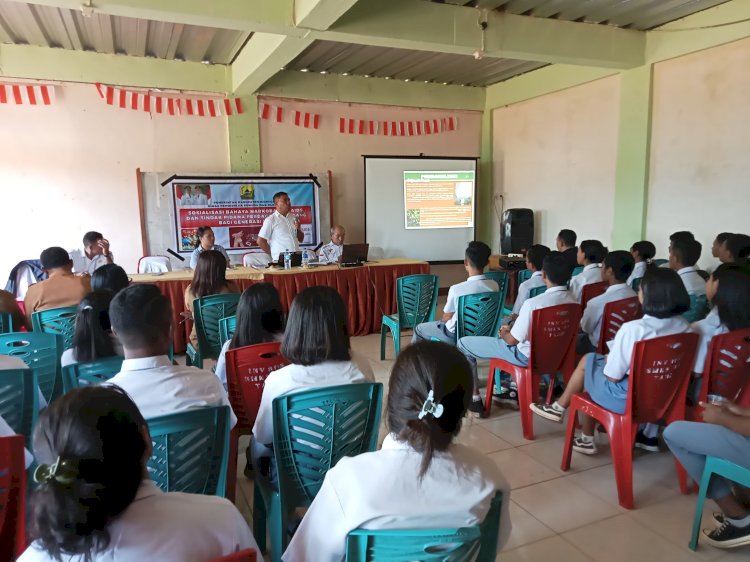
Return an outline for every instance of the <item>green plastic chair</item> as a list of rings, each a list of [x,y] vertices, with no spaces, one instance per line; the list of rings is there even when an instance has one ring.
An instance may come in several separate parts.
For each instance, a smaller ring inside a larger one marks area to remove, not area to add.
[[[637,293],[639,290],[640,284],[642,280],[642,278],[635,278],[631,283],[631,288]]]
[[[62,335],[63,351],[73,347],[73,338],[75,330],[75,323],[77,312],[77,307],[73,306],[71,307],[64,307],[45,310],[32,313],[32,323],[33,331],[47,333]]]
[[[529,279],[532,277],[533,273],[530,269],[525,269],[523,270],[518,271],[517,276],[517,282],[520,287],[520,284]]]
[[[690,310],[684,313],[683,316],[688,322],[694,322],[705,318],[708,312],[708,303],[706,295],[698,295],[690,294]]]
[[[694,520],[689,548],[695,551],[697,548],[700,530],[702,513],[708,487],[712,476],[714,475],[725,478],[746,487],[750,487],[750,469],[743,467],[724,459],[708,455],[701,480],[696,506]]]
[[[73,389],[83,386],[99,384],[104,383],[120,372],[124,358],[120,356],[112,356],[85,363],[77,363],[65,366],[62,370],[62,375],[63,393],[66,393]]]
[[[25,362],[27,366],[35,371],[39,388],[48,403],[62,394],[62,386],[60,360],[62,352],[62,340],[61,336],[48,333],[26,332],[15,332],[0,335],[0,354],[18,357]]]
[[[460,296],[457,303],[456,339],[467,336],[489,336],[496,337],[499,330],[502,317],[501,312],[502,306],[501,293],[495,292],[485,292],[476,294]]]
[[[221,344],[222,346],[233,337],[236,330],[236,325],[237,319],[235,315],[223,318],[219,321],[219,331]]]
[[[165,492],[180,492],[210,495],[225,496],[229,453],[230,417],[230,406],[219,406],[193,409],[183,412],[151,418],[147,422],[153,445],[153,453],[147,464],[147,469],[152,480]]]
[[[273,442],[279,485],[278,490],[273,489],[265,479],[256,479],[253,515],[254,535],[262,552],[266,551],[266,523],[270,529],[272,561],[279,562],[286,545],[287,514],[295,507],[309,507],[321,487],[326,474],[343,457],[376,450],[380,422],[383,388],[381,383],[363,383],[336,386],[299,392],[276,398],[273,402]]]
[[[660,267],[669,262],[668,261],[667,259],[652,259],[652,263],[656,265],[658,267]]]
[[[0,371],[0,415],[8,424],[14,432],[25,437],[27,446],[31,445],[32,432],[36,422],[39,408],[36,373],[31,369],[9,369]]]
[[[12,317],[11,313],[5,312],[0,312],[0,334],[9,333],[13,332]]]
[[[241,293],[228,293],[201,297],[193,301],[193,311],[195,327],[198,340],[198,350],[191,343],[187,344],[186,355],[186,363],[203,369],[203,360],[209,358],[218,359],[223,343],[220,338],[219,323],[221,319],[235,315]]]
[[[530,289],[529,294],[529,298],[532,298],[537,296],[545,292],[546,292],[547,288],[546,285],[542,285],[544,286],[541,286]]]
[[[501,315],[511,315],[512,309],[505,307],[505,304],[509,287],[508,278],[508,273],[504,271],[488,271],[484,273],[485,278],[496,281],[498,284],[501,295],[501,304],[502,306]]]
[[[397,313],[392,315],[383,315],[381,326],[381,351],[380,355],[381,361],[385,359],[386,334],[389,330],[393,338],[395,357],[400,353],[400,334],[402,329],[410,329],[421,323],[433,321],[439,286],[439,279],[437,275],[423,274],[418,274],[398,278],[396,286],[397,308]]]
[[[372,530],[358,529],[350,532],[347,537],[345,562],[407,562],[417,560],[427,562],[491,562],[496,559],[502,497],[502,492],[497,492],[493,499],[489,512],[482,523],[476,526],[453,529],[383,530]]]
[[[578,275],[583,272],[584,267],[582,266],[578,266],[574,268],[572,272],[571,277],[574,277]]]

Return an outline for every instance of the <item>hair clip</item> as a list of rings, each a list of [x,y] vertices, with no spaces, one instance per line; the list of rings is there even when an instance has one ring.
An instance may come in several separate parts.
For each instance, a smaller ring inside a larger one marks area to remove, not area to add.
[[[82,309],[82,311],[89,310],[93,310],[93,307],[90,305],[85,305]]]
[[[443,413],[444,409],[443,405],[439,403],[434,400],[434,395],[433,390],[430,390],[418,416],[419,420],[423,418],[428,414],[432,414],[433,418],[439,418]]]
[[[33,474],[33,479],[36,483],[43,484],[51,482],[49,481],[55,480],[63,484],[69,484],[73,482],[77,475],[77,471],[70,461],[63,460],[58,456],[56,460],[52,465],[40,464],[35,470]]]

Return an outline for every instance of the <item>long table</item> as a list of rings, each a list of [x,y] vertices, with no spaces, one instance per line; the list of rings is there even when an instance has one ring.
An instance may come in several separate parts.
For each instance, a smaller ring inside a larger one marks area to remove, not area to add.
[[[364,335],[380,331],[382,314],[393,314],[396,310],[395,279],[406,275],[430,273],[428,262],[397,258],[391,258],[369,263],[361,267],[341,268],[336,265],[322,266],[310,269],[294,268],[290,270],[276,269],[235,268],[227,271],[227,279],[236,283],[243,290],[256,282],[271,282],[279,291],[283,308],[287,311],[295,295],[305,288],[320,285],[331,286],[339,292],[348,310],[348,328],[351,335]],[[175,353],[184,353],[192,325],[189,321],[181,323],[180,313],[186,310],[184,298],[185,290],[192,280],[192,271],[174,271],[163,275],[135,274],[130,276],[132,281],[138,283],[154,283],[170,299],[173,310],[173,344]]]

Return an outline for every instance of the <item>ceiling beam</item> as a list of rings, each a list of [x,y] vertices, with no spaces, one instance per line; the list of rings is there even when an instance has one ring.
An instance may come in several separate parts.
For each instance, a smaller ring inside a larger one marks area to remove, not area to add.
[[[0,44],[0,77],[92,83],[99,82],[114,85],[136,87],[198,91],[223,93],[229,91],[229,74],[227,66],[119,55],[115,55],[24,45]]]

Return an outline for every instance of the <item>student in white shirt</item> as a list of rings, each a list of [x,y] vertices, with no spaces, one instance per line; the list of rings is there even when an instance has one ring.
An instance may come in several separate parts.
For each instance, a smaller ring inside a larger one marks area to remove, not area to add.
[[[330,242],[322,246],[319,251],[318,256],[319,261],[323,263],[336,263],[340,261],[342,255],[344,242],[345,242],[345,229],[340,225],[333,225],[330,231],[331,238]]]
[[[629,298],[635,297],[636,293],[625,282],[632,272],[634,265],[634,259],[628,251],[618,250],[609,253],[604,260],[601,272],[602,280],[608,284],[605,293],[589,300],[583,314],[581,322],[581,333],[577,343],[577,354],[583,354],[595,351],[599,343],[605,306],[609,303]]]
[[[204,226],[196,229],[196,235],[198,238],[198,243],[190,258],[190,268],[194,270],[196,269],[200,255],[205,251],[213,250],[221,253],[226,261],[226,267],[231,266],[231,261],[223,246],[215,244],[215,236],[213,231],[210,227]]]
[[[608,252],[607,248],[598,240],[583,240],[579,246],[577,258],[579,266],[583,266],[583,271],[571,279],[570,286],[570,291],[576,302],[581,302],[583,287],[588,284],[601,282],[601,264]]]
[[[172,311],[170,302],[154,284],[134,284],[123,290],[114,298],[110,306],[110,318],[113,331],[123,345],[125,358],[120,372],[108,382],[122,388],[131,396],[145,418],[149,418],[204,407],[229,405],[226,391],[216,376],[209,372],[192,367],[173,365],[167,355],[171,340],[172,328]],[[236,424],[236,416],[231,412],[230,428]]]
[[[629,286],[633,287],[633,282],[637,279],[641,279],[644,275],[649,265],[651,264],[656,252],[654,244],[649,241],[644,241],[635,242],[630,249],[630,252],[635,261],[634,269],[626,282]]]
[[[321,488],[304,517],[282,558],[286,562],[342,562],[345,557],[346,536],[357,527],[373,530],[388,529],[453,528],[480,524],[488,513],[491,500],[499,490],[503,493],[497,549],[498,553],[509,538],[511,527],[509,512],[510,487],[498,468],[488,457],[471,447],[454,442],[470,402],[471,373],[468,363],[455,348],[440,342],[424,341],[411,346],[400,353],[391,373],[386,411],[386,424],[389,434],[384,440],[381,450],[343,459],[327,473]]]
[[[696,240],[690,240],[678,238],[670,244],[669,259],[669,267],[678,273],[689,295],[706,295],[705,281],[698,272],[698,268],[695,265],[700,257],[702,248],[701,243]]]
[[[593,401],[607,409],[620,414],[624,413],[627,400],[630,362],[634,346],[638,341],[669,335],[690,332],[690,325],[681,315],[690,308],[689,296],[675,271],[663,268],[653,268],[643,277],[639,290],[644,316],[640,319],[625,323],[618,331],[607,355],[592,353],[585,355],[579,363],[560,398],[552,404],[537,403],[529,405],[533,412],[547,419],[561,423],[573,395],[584,390],[588,392]],[[597,453],[594,437],[594,419],[581,414],[582,433],[574,439],[573,450],[590,455]]]
[[[32,494],[29,527],[32,543],[20,557],[18,562],[100,562],[119,561],[202,562],[233,553],[241,549],[254,549],[261,560],[256,542],[245,520],[233,504],[221,497],[176,492],[164,493],[148,477],[147,462],[153,451],[147,424],[135,404],[121,388],[104,385],[76,389],[59,398],[41,415],[35,432],[34,453],[40,464],[33,476],[38,485]]]
[[[526,269],[533,272],[531,277],[519,285],[516,298],[512,310],[512,314],[507,319],[509,324],[514,322],[517,318],[523,304],[529,297],[532,289],[545,286],[542,276],[542,266],[544,260],[551,250],[546,246],[537,244],[528,249],[525,259]]]
[[[252,453],[257,475],[276,482],[273,454],[273,428],[272,403],[275,398],[295,392],[344,384],[374,382],[374,375],[366,359],[360,360],[352,355],[346,323],[347,313],[342,298],[335,289],[325,286],[316,286],[303,289],[293,300],[281,349],[282,354],[291,364],[269,374],[265,382],[260,405],[253,429]]]
[[[299,243],[304,240],[304,233],[301,229],[299,219],[290,213],[292,206],[288,194],[284,192],[279,192],[273,195],[273,201],[276,209],[272,215],[266,217],[258,234],[257,242],[259,247],[266,253],[271,255],[273,261],[278,260],[280,254],[288,250],[294,252],[299,251]]]
[[[64,351],[61,357],[61,366],[64,367],[76,363],[86,363],[101,359],[118,355],[122,356],[123,351],[118,339],[112,334],[108,311],[112,298],[111,292],[107,290],[93,291],[82,300],[78,307],[75,323],[75,327],[72,347]]]
[[[91,275],[96,270],[104,265],[113,263],[113,255],[110,249],[110,243],[101,233],[94,231],[88,231],[83,238],[83,250],[77,249],[69,252],[69,256],[73,264],[73,269],[74,273]]]

